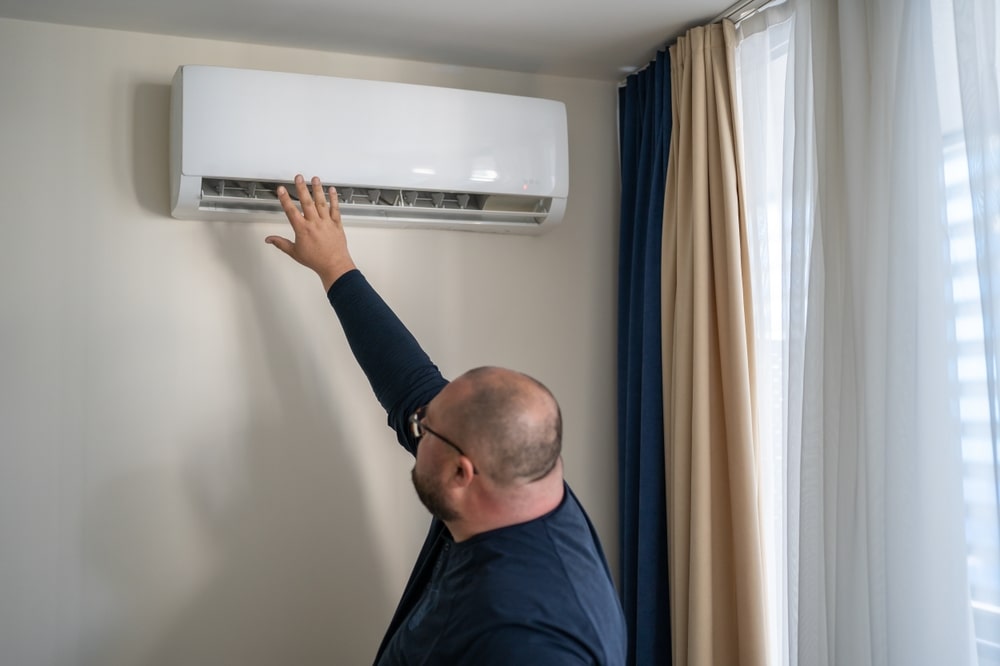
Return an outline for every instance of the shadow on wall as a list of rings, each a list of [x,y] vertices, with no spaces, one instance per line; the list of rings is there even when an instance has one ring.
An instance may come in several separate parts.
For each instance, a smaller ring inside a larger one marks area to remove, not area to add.
[[[142,83],[135,85],[133,96],[133,122],[131,135],[133,187],[137,200],[142,208],[154,215],[170,217],[169,164],[170,132],[170,105],[171,87],[167,85]]]
[[[179,443],[178,450],[192,451],[179,467],[146,468],[104,486],[84,515],[84,561],[98,577],[105,597],[96,601],[115,617],[102,635],[84,635],[82,663],[123,664],[305,664],[364,663],[371,660],[385,624],[373,627],[372,618],[384,618],[386,593],[368,513],[362,502],[357,465],[342,445],[347,414],[337,414],[337,393],[368,388],[336,385],[337,378],[323,376],[300,339],[303,323],[259,265],[261,237],[229,224],[207,229],[218,257],[243,288],[233,314],[243,335],[232,341],[243,373],[239,393],[245,404],[226,412],[247,414],[242,428],[195,423],[182,430],[194,433],[195,442]],[[134,90],[134,191],[143,208],[157,215],[168,215],[168,153],[169,86],[139,84]],[[216,441],[217,432],[227,432],[231,442]],[[176,590],[176,581],[190,583],[190,590]],[[176,610],[166,621],[163,607]],[[161,570],[172,574],[157,580]]]

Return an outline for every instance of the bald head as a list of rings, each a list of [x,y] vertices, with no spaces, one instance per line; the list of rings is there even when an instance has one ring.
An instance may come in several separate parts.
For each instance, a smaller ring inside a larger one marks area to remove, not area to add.
[[[536,380],[524,374],[502,368],[482,367],[467,372],[451,384],[463,393],[453,417],[465,440],[473,443],[476,457],[484,473],[501,486],[533,481],[545,477],[555,466],[561,451],[562,422],[558,403],[546,387]]]

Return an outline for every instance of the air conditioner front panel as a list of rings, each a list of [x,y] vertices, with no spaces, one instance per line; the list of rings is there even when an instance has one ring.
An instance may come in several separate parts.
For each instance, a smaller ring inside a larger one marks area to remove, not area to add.
[[[184,66],[175,79],[174,131],[180,134],[179,169],[181,176],[286,182],[293,173],[319,176],[324,182],[363,187],[382,186],[404,189],[506,194],[565,198],[568,179],[565,108],[562,103],[548,100],[425,86],[228,68]]]

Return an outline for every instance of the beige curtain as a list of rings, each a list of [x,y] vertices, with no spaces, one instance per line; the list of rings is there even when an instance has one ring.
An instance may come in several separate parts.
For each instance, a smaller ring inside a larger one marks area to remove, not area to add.
[[[662,263],[664,402],[668,528],[668,560],[674,665],[766,665],[766,615],[756,427],[748,243],[744,209],[739,134],[735,104],[735,35],[731,22],[691,30],[670,49],[673,120],[666,185]]]

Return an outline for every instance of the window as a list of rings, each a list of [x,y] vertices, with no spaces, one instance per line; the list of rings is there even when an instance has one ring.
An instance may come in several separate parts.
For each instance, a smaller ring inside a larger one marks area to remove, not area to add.
[[[757,362],[758,431],[761,443],[761,488],[763,496],[763,536],[765,543],[765,573],[769,603],[768,624],[768,655],[784,655],[780,664],[787,664],[788,624],[787,582],[788,578],[785,473],[785,430],[787,383],[788,326],[790,277],[788,231],[784,218],[789,207],[783,202],[783,172],[787,74],[791,21],[785,21],[769,30],[757,32],[747,39],[766,43],[752,45],[737,58],[738,93],[745,88],[760,93],[738,101],[744,116],[754,118],[745,128],[743,140],[746,154],[755,156],[755,167],[746,170],[753,292],[755,300],[755,335]]]
[[[983,318],[969,180],[964,139],[961,134],[952,132],[947,138],[944,159],[944,178],[948,196],[947,221],[952,272],[951,294],[953,305],[954,364],[953,369],[955,408],[960,419],[966,513],[965,517],[970,593],[980,666],[1000,666],[1000,553],[996,550],[1000,524],[997,509],[997,459],[992,436],[987,377]]]
[[[765,13],[741,25],[737,62],[743,134],[757,352],[758,421],[762,448],[761,482],[765,508],[765,532],[769,602],[769,646],[777,664],[797,663],[795,628],[797,613],[797,543],[794,535],[797,512],[798,477],[787,472],[799,462],[789,455],[789,434],[802,424],[794,416],[803,406],[788,403],[801,394],[788,367],[802,367],[802,340],[790,339],[789,330],[803,330],[793,322],[804,317],[810,272],[811,229],[801,227],[811,216],[813,201],[809,182],[792,197],[788,169],[795,118],[793,97],[805,91],[792,89],[796,2]],[[997,448],[1000,414],[992,413],[986,361],[1000,352],[988,348],[1000,323],[985,316],[980,284],[981,258],[973,218],[974,183],[970,176],[959,84],[954,8],[949,0],[934,0],[928,4],[936,72],[926,78],[928,87],[936,85],[943,151],[939,166],[947,204],[939,216],[946,229],[950,283],[942,285],[950,305],[950,320],[946,322],[950,339],[951,411],[960,426],[969,597],[979,666],[1000,666],[1000,467]],[[1000,184],[1000,167],[980,180],[995,196]],[[1000,238],[1000,217],[989,221]],[[796,178],[815,178],[815,174],[799,172]],[[1000,136],[987,139],[1000,145]]]
[[[939,82],[939,105],[943,139],[943,179],[947,201],[945,219],[947,224],[952,278],[950,288],[953,311],[952,332],[954,340],[953,375],[954,408],[961,422],[961,442],[964,474],[965,528],[967,543],[969,584],[977,651],[981,666],[1000,666],[1000,524],[998,486],[1000,471],[996,449],[997,423],[991,419],[989,387],[987,377],[986,330],[980,285],[980,269],[973,215],[972,193],[961,104],[954,19],[950,1],[933,4],[933,23],[936,77]],[[1000,188],[1000,174],[994,172],[986,187]]]

